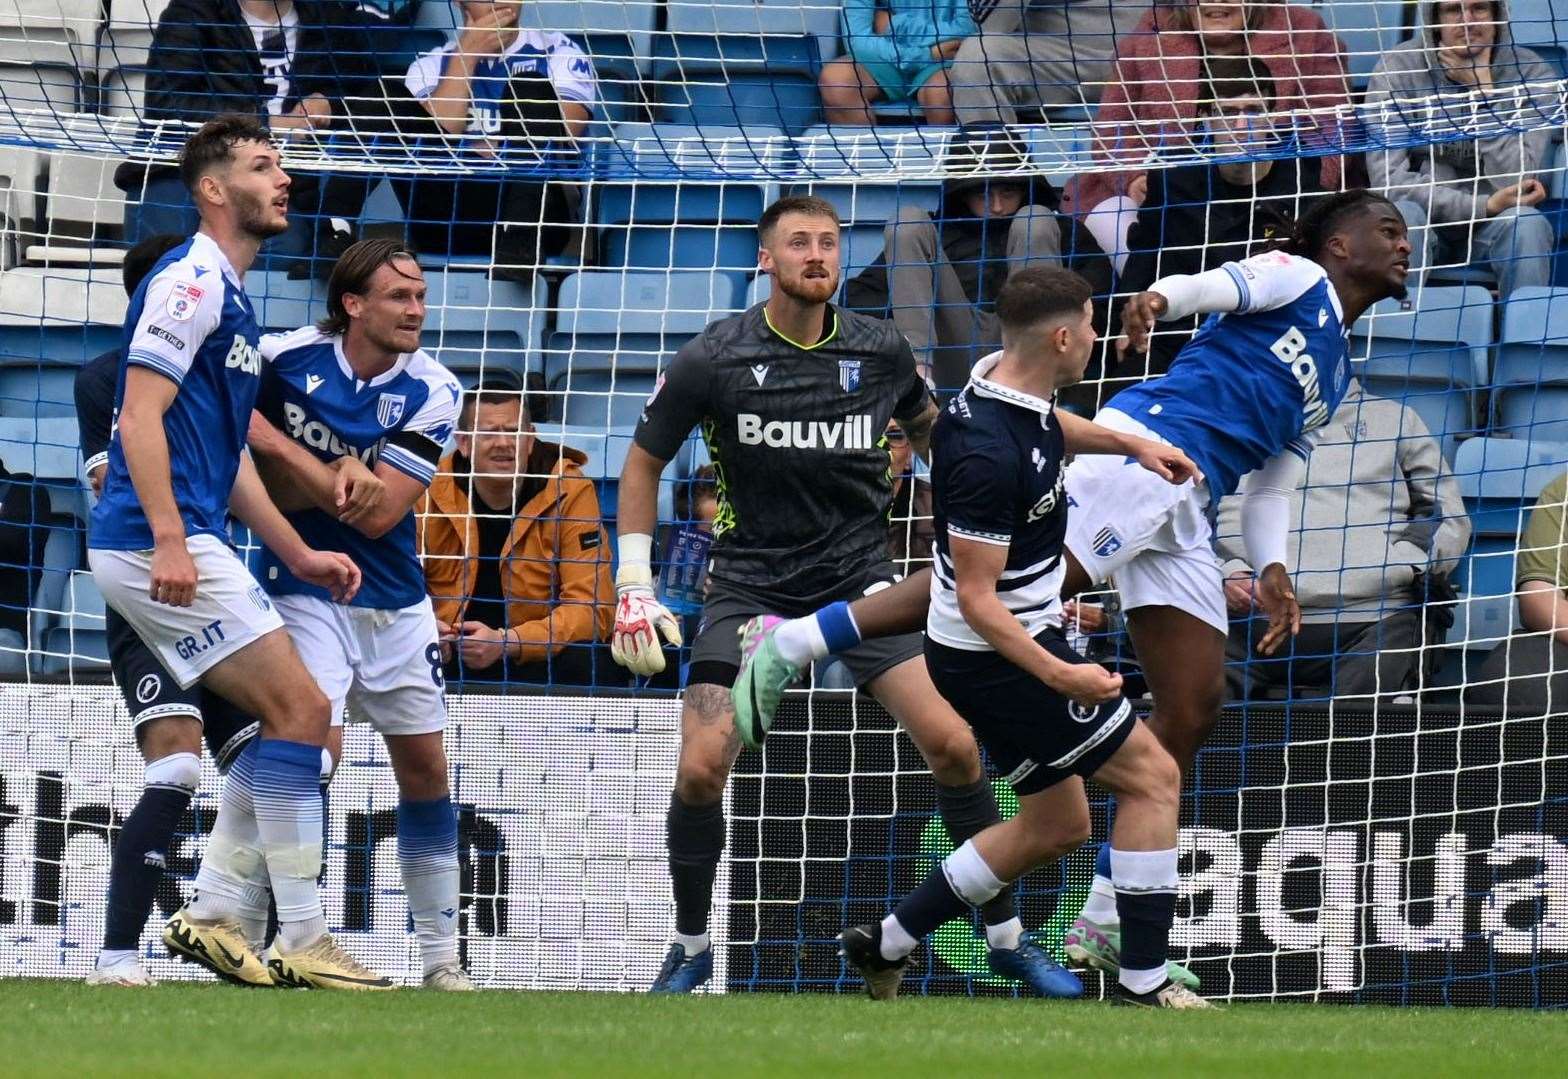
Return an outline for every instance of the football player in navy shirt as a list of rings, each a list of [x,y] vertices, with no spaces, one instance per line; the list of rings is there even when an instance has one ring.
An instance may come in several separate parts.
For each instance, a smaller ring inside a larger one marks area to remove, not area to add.
[[[1095,342],[1090,286],[1070,271],[1039,267],[1012,276],[996,302],[1004,348],[977,363],[969,383],[937,420],[931,446],[936,546],[924,651],[935,687],[969,724],[1019,798],[1018,813],[964,841],[882,923],[851,927],[840,936],[846,958],[862,973],[873,998],[892,999],[918,940],[974,905],[982,905],[1008,883],[1078,847],[1089,833],[1089,812],[1082,779],[1092,777],[1121,798],[1111,856],[1126,933],[1125,961],[1113,994],[1121,1001],[1166,1009],[1210,1006],[1166,973],[1167,936],[1175,914],[1180,771],[1149,729],[1136,721],[1118,676],[1076,654],[1063,636],[1061,592],[1069,514],[1065,485],[1064,428],[1055,405],[1056,390],[1081,380]],[[1117,441],[1115,433],[1100,427],[1101,451]]]

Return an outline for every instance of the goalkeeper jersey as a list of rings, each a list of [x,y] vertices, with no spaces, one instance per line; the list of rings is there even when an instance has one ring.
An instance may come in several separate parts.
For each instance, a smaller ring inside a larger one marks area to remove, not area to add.
[[[740,314],[716,321],[679,351],[646,403],[634,437],[637,445],[663,461],[674,457],[693,428],[699,428],[713,460],[719,504],[715,525],[710,577],[754,592],[775,593],[803,604],[836,589],[844,579],[887,557],[887,532],[893,488],[889,473],[891,459],[883,434],[890,418],[910,420],[925,410],[930,392],[916,371],[913,353],[893,324],[828,306],[824,336],[812,347],[791,342],[771,327],[762,304]]]

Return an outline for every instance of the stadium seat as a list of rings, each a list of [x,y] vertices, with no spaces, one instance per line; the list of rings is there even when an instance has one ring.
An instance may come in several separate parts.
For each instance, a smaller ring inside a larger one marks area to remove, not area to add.
[[[1492,396],[1493,430],[1526,440],[1568,440],[1568,290],[1529,287],[1517,289],[1504,305],[1502,337],[1497,352]]]
[[[30,628],[30,642],[33,648],[42,648],[48,629],[58,624],[65,607],[69,583],[73,573],[83,567],[82,560],[86,533],[82,522],[61,519],[50,526],[43,553],[42,570],[34,595]]]
[[[546,282],[537,276],[531,286],[490,278],[487,274],[454,270],[425,270],[427,315],[422,341],[424,347],[455,373],[481,375],[498,367],[519,374],[539,369],[546,313]]]
[[[49,155],[44,220],[40,242],[25,245],[22,257],[27,264],[55,266],[84,265],[118,266],[122,263],[126,197],[114,183],[114,173],[122,159],[111,155],[61,154]]]
[[[79,447],[79,431],[73,409],[71,415],[40,418],[26,418],[3,414],[9,411],[0,401],[0,462],[7,473],[32,475],[42,480],[61,480],[76,484],[81,474]]]
[[[1317,0],[1312,9],[1339,38],[1346,48],[1348,67],[1357,89],[1361,89],[1383,54],[1409,36],[1405,24],[1405,5],[1399,0]]]
[[[1514,43],[1528,47],[1557,68],[1559,75],[1568,73],[1568,8],[1564,8],[1559,0],[1511,0],[1509,7],[1509,30]]]
[[[59,64],[0,62],[0,100],[13,121],[23,127],[85,110],[83,80],[77,67]]]
[[[107,670],[109,665],[106,634],[105,603],[90,571],[78,570],[71,573],[65,590],[64,604],[57,621],[45,631],[42,644],[42,674],[73,675],[80,671]]]
[[[0,63],[17,62],[48,65],[90,71],[102,14],[101,0],[0,0]],[[7,101],[12,99],[10,84],[0,84],[4,88]]]
[[[619,182],[609,180],[595,187],[590,219],[599,229],[600,264],[604,266],[639,270],[680,269],[718,270],[747,275],[756,267],[756,222],[776,192],[774,185],[760,182],[663,183],[648,179],[626,180],[622,173]],[[661,135],[672,139],[712,137],[741,139],[746,135],[738,128],[716,134],[712,129],[679,128],[661,127]]]
[[[595,482],[602,514],[608,523],[616,519],[618,482],[633,440],[634,426],[625,424],[608,427],[601,425],[578,426],[557,424],[546,424],[537,426],[537,437],[582,451],[589,459],[582,467],[585,477]],[[672,469],[660,480],[657,498],[657,511],[659,520],[670,520],[674,513],[673,495],[676,477]]]
[[[126,302],[118,267],[64,268],[21,267],[0,273],[0,415],[26,418],[74,415],[74,371],[82,362],[120,345]]]
[[[1492,333],[1493,300],[1487,291],[1479,287],[1457,288],[1428,287],[1414,291],[1408,301],[1384,300],[1353,328],[1351,345],[1354,371],[1368,393],[1402,401],[1416,412],[1443,446],[1446,458],[1452,462],[1459,438],[1477,430],[1477,388],[1486,385]]]
[[[127,117],[142,118],[144,109],[147,75],[146,68],[120,67],[105,73],[99,87],[99,99],[100,111],[103,115],[116,118]]]

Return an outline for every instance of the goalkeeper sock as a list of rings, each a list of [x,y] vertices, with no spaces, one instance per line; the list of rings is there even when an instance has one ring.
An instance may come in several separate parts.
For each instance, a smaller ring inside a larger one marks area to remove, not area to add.
[[[681,800],[678,794],[673,794],[667,817],[667,844],[669,867],[676,910],[675,929],[677,936],[689,954],[694,954],[692,944],[706,940],[713,885],[717,867],[725,842],[725,825],[722,802],[704,806],[691,806]]]
[[[883,922],[882,954],[885,959],[900,959],[913,950],[914,942],[924,937],[946,922],[965,913],[969,906],[981,906],[995,896],[1004,886],[987,865],[971,841],[967,841],[937,866],[922,884],[907,896]]]
[[[848,650],[861,643],[861,637],[847,602],[839,601],[822,608],[813,615],[784,621],[774,630],[774,643],[783,659],[798,667],[805,667],[815,660]]]
[[[1088,898],[1079,916],[1102,927],[1118,925],[1120,921],[1117,905],[1116,891],[1112,880],[1111,857],[1111,844],[1107,842],[1100,845],[1096,856],[1095,873]]]
[[[1110,857],[1116,890],[1116,902],[1121,921],[1120,984],[1133,993],[1148,993],[1164,982],[1170,930],[1174,919],[1177,895],[1178,850],[1173,848],[1159,851],[1110,851]]]
[[[983,778],[972,783],[958,786],[937,785],[937,802],[939,814],[955,846],[960,845],[1001,820],[993,789],[989,781]],[[1011,888],[1005,887],[981,907],[982,918],[987,928],[987,938],[992,947],[1010,949],[1018,946],[1022,931]]]
[[[432,800],[401,800],[398,805],[397,832],[399,858],[410,915],[414,923],[426,973],[458,962],[459,871],[457,817],[448,794]]]

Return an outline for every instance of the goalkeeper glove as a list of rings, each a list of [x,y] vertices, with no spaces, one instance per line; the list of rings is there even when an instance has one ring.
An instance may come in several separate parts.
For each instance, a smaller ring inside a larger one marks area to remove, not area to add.
[[[657,598],[653,590],[650,560],[652,540],[650,536],[633,534],[621,537],[621,564],[616,577],[617,603],[615,623],[611,640],[611,653],[613,660],[635,674],[646,677],[658,674],[665,669],[666,663],[659,640],[660,634],[670,646],[680,646],[683,640],[679,621]]]

